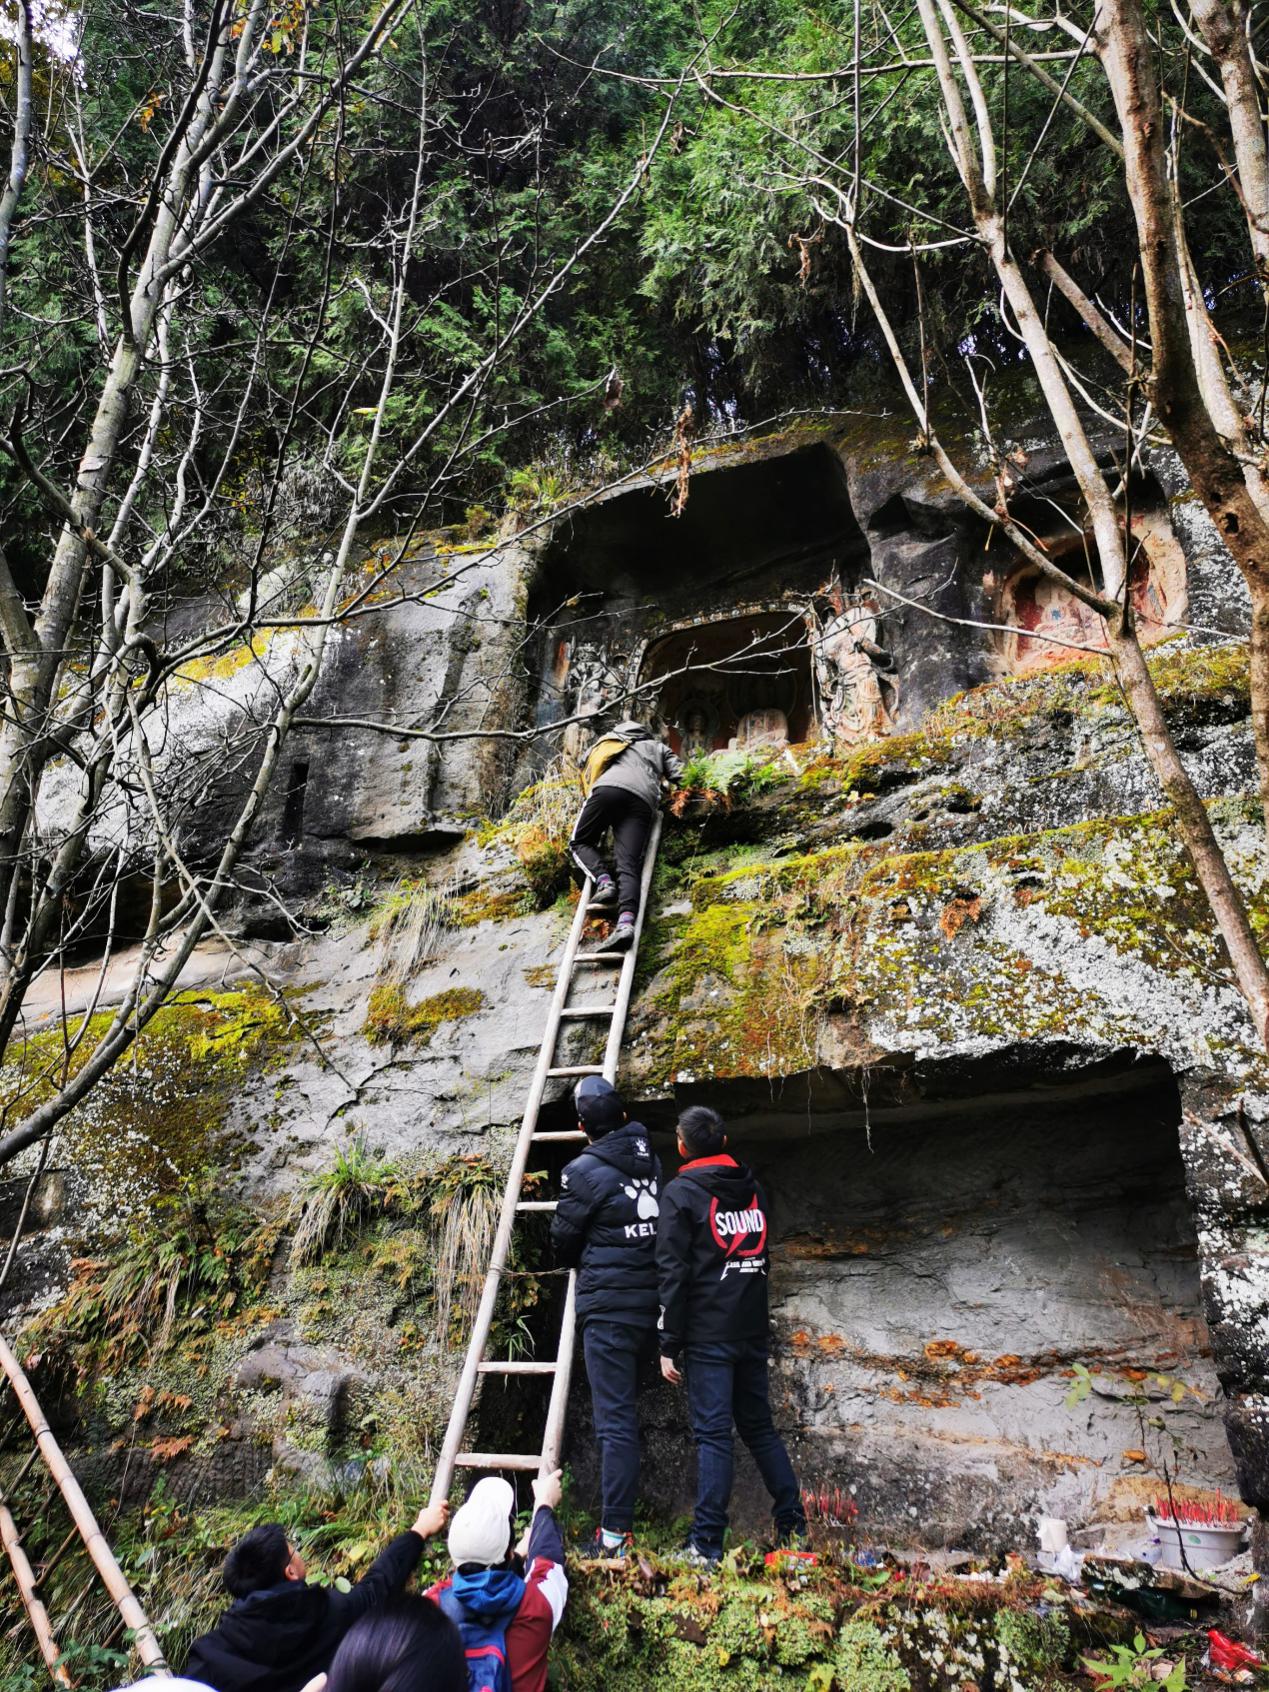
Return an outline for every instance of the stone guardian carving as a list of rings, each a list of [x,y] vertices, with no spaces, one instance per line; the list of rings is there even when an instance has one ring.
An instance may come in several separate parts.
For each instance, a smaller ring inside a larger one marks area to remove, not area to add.
[[[893,733],[900,686],[891,655],[878,641],[877,606],[867,600],[853,599],[820,628],[814,642],[814,662],[823,726],[828,736],[839,745],[853,746]]]

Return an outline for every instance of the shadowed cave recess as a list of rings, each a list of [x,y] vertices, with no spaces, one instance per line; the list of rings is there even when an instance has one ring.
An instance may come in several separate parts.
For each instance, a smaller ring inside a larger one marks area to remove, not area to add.
[[[673,481],[612,490],[562,519],[535,551],[527,613],[535,635],[529,663],[530,710],[538,727],[611,708],[654,720],[676,751],[686,755],[803,742],[825,732],[842,748],[916,728],[930,709],[957,691],[1000,675],[1042,669],[1104,641],[1095,619],[1067,592],[1037,580],[1008,543],[988,538],[946,489],[910,481],[896,490],[893,470],[822,441],[765,453],[734,450],[691,479],[688,499],[677,509]],[[1186,562],[1169,523],[1162,487],[1149,475],[1132,488],[1133,597],[1142,639],[1149,644],[1166,634],[1187,608]],[[1019,518],[1081,575],[1083,541],[1066,468],[1039,455],[1015,496]],[[579,754],[588,731],[575,721],[539,746],[526,769],[541,769],[556,750]]]

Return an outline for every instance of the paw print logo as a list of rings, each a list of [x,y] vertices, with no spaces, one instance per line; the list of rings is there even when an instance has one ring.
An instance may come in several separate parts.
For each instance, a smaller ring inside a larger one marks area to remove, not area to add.
[[[625,1195],[636,1202],[637,1216],[641,1222],[659,1217],[659,1204],[657,1196],[655,1179],[632,1178],[623,1188]]]

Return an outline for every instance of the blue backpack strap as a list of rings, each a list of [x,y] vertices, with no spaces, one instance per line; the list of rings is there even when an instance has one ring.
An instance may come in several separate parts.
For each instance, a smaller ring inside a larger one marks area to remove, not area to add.
[[[437,1591],[435,1600],[446,1615],[456,1624],[463,1639],[468,1675],[468,1692],[512,1692],[512,1680],[507,1656],[506,1631],[518,1610],[518,1605],[513,1609],[486,1617],[474,1616],[463,1605],[448,1581]]]

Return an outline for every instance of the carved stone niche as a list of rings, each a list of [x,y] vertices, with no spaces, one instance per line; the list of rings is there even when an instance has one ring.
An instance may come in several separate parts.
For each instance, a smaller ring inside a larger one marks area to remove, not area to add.
[[[657,714],[664,721],[672,748],[684,757],[732,748],[770,747],[808,739],[815,724],[815,690],[806,615],[799,607],[736,608],[734,615],[696,618],[652,639],[635,661],[634,679],[641,684],[665,678],[657,696]]]
[[[787,714],[776,706],[748,711],[738,722],[735,740],[736,746],[742,750],[761,747],[776,747],[787,745],[790,737]]]
[[[1105,628],[1098,614],[1032,564],[1023,562],[1008,572],[997,594],[995,620],[1006,628],[994,637],[1002,670],[1015,674],[1044,669],[1078,656],[1080,649],[1105,650]],[[1169,635],[1185,616],[1187,605],[1185,557],[1162,508],[1154,506],[1132,513],[1129,526],[1133,544],[1128,583],[1140,640],[1147,646]],[[1093,550],[1092,538],[1074,534],[1062,538],[1048,537],[1046,544],[1055,563],[1074,579],[1086,583],[1091,581],[1088,562]]]

